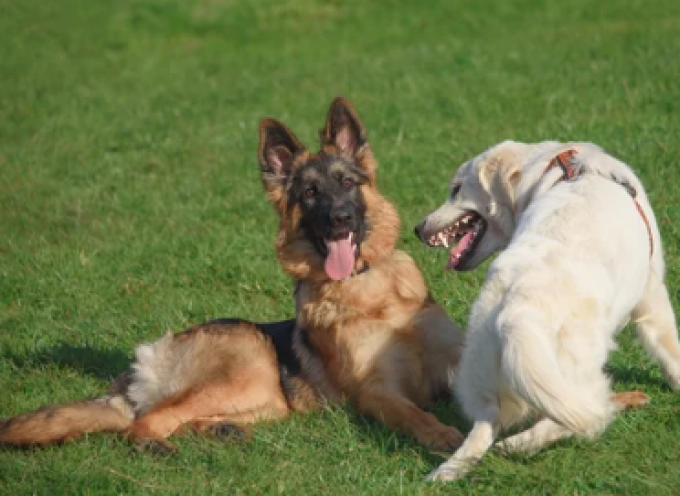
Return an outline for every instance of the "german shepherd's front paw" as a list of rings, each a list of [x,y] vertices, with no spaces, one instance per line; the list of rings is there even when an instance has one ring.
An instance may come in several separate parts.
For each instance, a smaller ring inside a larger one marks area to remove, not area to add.
[[[443,425],[437,428],[429,430],[424,436],[419,436],[422,443],[429,448],[436,451],[452,452],[462,444],[464,437],[458,430],[453,427]]]

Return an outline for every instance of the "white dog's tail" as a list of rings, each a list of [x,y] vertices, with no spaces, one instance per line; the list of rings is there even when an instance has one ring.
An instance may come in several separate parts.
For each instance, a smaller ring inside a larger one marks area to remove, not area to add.
[[[578,389],[574,384],[570,384],[561,373],[554,351],[545,337],[545,329],[517,329],[513,327],[508,333],[506,328],[503,333],[505,340],[502,361],[503,372],[519,395],[532,407],[579,435],[592,437],[600,433],[606,425],[608,416],[607,404],[593,395],[594,388]],[[524,318],[520,320],[525,327],[529,323],[530,319]]]

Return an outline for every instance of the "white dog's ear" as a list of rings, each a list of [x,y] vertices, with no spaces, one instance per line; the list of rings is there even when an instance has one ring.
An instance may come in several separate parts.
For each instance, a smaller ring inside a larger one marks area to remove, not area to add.
[[[479,177],[480,183],[485,190],[489,193],[493,201],[514,210],[516,190],[521,178],[521,171],[515,160],[510,157],[497,157],[492,158],[485,163],[480,170]]]

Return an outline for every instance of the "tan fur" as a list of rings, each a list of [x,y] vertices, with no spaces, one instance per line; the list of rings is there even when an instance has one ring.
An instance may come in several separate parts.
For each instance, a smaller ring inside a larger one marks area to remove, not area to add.
[[[432,397],[445,390],[458,358],[462,337],[439,307],[429,302],[428,292],[421,274],[411,259],[402,251],[394,251],[382,259],[374,259],[369,271],[343,282],[303,282],[298,291],[299,325],[308,331],[311,344],[322,359],[323,369],[330,391],[319,385],[324,395],[348,397],[355,400],[358,408],[363,413],[384,420],[389,427],[408,432],[426,445],[443,449],[453,448],[461,440],[457,431],[440,423],[430,414],[419,409],[428,405]]]
[[[144,367],[161,367],[168,363],[173,365],[172,370],[162,370],[164,385],[182,384],[175,388],[168,388],[161,401],[155,403],[152,409],[146,411],[126,429],[129,436],[135,439],[165,439],[185,424],[204,423],[207,419],[238,424],[249,424],[260,420],[281,418],[289,414],[289,408],[281,388],[276,356],[270,342],[252,325],[242,324],[225,331],[222,326],[201,326],[175,336],[163,356],[157,356],[154,362],[142,363]],[[137,366],[138,375],[142,367]]]
[[[121,398],[116,396],[92,400],[76,402],[64,405],[46,407],[35,412],[19,416],[0,422],[0,444],[23,445],[43,445],[58,441],[66,441],[87,433],[109,431],[120,431],[128,427],[133,418],[132,412]]]
[[[153,344],[139,346],[133,372],[120,377],[112,387],[113,396],[49,407],[4,421],[0,425],[0,444],[15,445],[40,445],[69,440],[90,432],[122,432],[135,441],[161,441],[185,427],[191,427],[198,431],[206,431],[208,426],[223,422],[238,425],[247,425],[258,421],[286,417],[292,409],[282,389],[276,355],[270,341],[252,324],[243,323],[235,325],[202,325],[176,335],[168,334]]]

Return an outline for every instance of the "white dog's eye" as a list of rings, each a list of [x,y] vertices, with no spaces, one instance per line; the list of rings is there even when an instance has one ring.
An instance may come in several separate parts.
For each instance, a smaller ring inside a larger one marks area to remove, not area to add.
[[[456,183],[452,185],[450,197],[453,198],[457,195],[461,188],[461,183]]]

